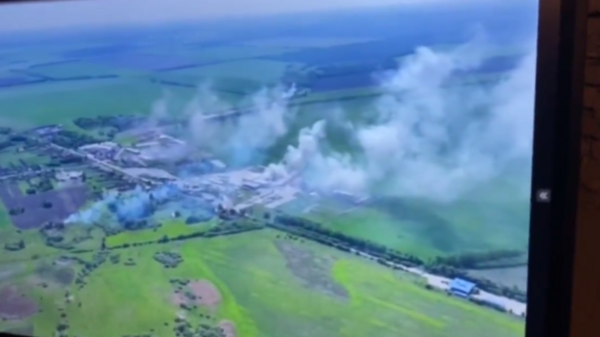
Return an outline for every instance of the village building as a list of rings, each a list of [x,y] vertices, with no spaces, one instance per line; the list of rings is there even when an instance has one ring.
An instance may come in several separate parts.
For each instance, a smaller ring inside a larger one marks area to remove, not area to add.
[[[449,292],[454,295],[460,297],[464,298],[468,298],[475,292],[476,288],[476,284],[459,278],[455,278],[450,282],[449,287]]]
[[[60,182],[78,182],[82,180],[83,178],[83,172],[81,171],[60,171],[56,173],[56,179]]]

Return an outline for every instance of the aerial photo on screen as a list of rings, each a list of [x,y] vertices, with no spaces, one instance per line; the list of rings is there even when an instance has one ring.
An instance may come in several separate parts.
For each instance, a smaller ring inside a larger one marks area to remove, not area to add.
[[[215,0],[179,0],[81,1],[0,5],[0,331],[28,336],[53,337],[524,337],[526,315],[529,211],[536,49],[537,3],[533,1],[356,0],[328,5],[327,1]]]

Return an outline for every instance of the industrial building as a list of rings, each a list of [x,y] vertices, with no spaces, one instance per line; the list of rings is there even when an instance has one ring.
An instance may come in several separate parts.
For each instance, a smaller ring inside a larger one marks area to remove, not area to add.
[[[455,278],[450,282],[449,287],[449,292],[454,295],[459,297],[466,298],[470,297],[475,292],[476,288],[476,284],[459,278]]]

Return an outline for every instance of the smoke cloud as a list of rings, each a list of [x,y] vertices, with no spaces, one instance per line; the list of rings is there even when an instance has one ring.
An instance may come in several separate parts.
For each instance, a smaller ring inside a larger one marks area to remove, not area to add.
[[[248,106],[252,108],[235,108],[219,99],[211,89],[210,83],[206,83],[200,86],[196,94],[184,107],[182,115],[185,120],[186,129],[183,136],[194,145],[214,152],[225,159],[231,166],[242,166],[257,162],[261,154],[289,132],[289,126],[293,123],[295,116],[295,111],[289,107],[289,101],[296,93],[295,85],[288,87],[278,86],[259,90],[241,102],[240,106]],[[167,109],[169,98],[167,94],[153,106],[152,115],[152,120],[156,120],[161,116],[170,116],[179,115],[175,111]],[[239,114],[236,118],[227,118],[224,116]]]
[[[208,149],[229,164],[243,166],[271,159],[263,173],[270,179],[299,179],[307,189],[325,192],[340,190],[360,194],[386,195],[424,199],[447,204],[458,199],[479,198],[494,186],[510,186],[509,199],[528,198],[531,167],[536,55],[532,47],[514,70],[493,81],[475,81],[470,84],[460,84],[456,81],[467,73],[476,76],[476,70],[489,58],[492,49],[480,38],[452,50],[436,51],[425,47],[417,48],[413,54],[399,62],[398,68],[381,76],[382,96],[361,111],[361,115],[368,116],[365,120],[350,119],[350,113],[339,106],[318,113],[324,118],[306,126],[307,119],[289,106],[290,99],[294,97],[295,88],[276,87],[261,89],[246,100],[253,112],[230,119],[215,121],[215,115],[233,111],[230,105],[219,100],[208,85],[201,86],[196,96],[183,109],[183,114],[169,107],[169,94],[153,105],[153,120],[183,115],[187,139],[195,146]],[[126,197],[107,194],[102,201],[70,217],[67,222],[93,223],[101,220],[107,212],[122,222],[147,217],[157,200],[167,200],[174,197],[170,190],[149,192],[138,189]],[[282,144],[288,145],[280,159],[265,155],[267,150]],[[340,151],[335,142],[346,142],[346,150]]]
[[[138,187],[126,193],[121,194],[117,192],[113,191],[106,192],[102,198],[85,209],[73,214],[64,221],[68,224],[74,223],[81,224],[94,224],[104,220],[113,220],[107,223],[122,224],[133,221],[137,221],[145,219],[152,215],[157,206],[169,201],[173,200],[181,195],[179,190],[176,186],[169,184],[165,184],[148,191]]]
[[[451,202],[507,176],[520,188],[521,196],[526,197],[529,191],[529,179],[531,162],[534,104],[535,52],[528,53],[517,67],[500,81],[490,85],[450,85],[458,74],[468,73],[477,69],[487,57],[489,49],[483,42],[475,41],[450,51],[436,52],[428,48],[418,48],[414,54],[402,61],[398,69],[385,77],[381,87],[387,92],[364,114],[375,114],[377,122],[368,124],[354,124],[353,128],[359,149],[354,153],[333,153],[328,150],[325,122],[321,121],[301,131],[295,146],[290,146],[282,162],[268,166],[267,174],[278,175],[290,174],[302,166],[302,175],[312,188],[327,190],[334,188],[357,192],[373,193],[377,189],[382,193],[400,196],[424,198],[441,202]]]

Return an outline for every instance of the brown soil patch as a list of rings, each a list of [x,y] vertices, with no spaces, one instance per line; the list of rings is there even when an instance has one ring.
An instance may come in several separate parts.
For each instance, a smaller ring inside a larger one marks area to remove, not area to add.
[[[34,334],[34,329],[33,325],[25,325],[27,326],[17,327],[2,332],[4,332],[12,334],[19,336],[33,336]],[[2,331],[1,328],[0,331]]]
[[[170,299],[171,303],[177,306],[181,305],[182,304],[186,304],[187,302],[187,301],[184,295],[177,293],[172,293],[170,297]]]
[[[219,326],[222,330],[225,337],[236,337],[237,333],[235,325],[233,322],[227,321],[224,320],[219,323]]]
[[[16,286],[5,286],[0,289],[0,317],[10,320],[17,320],[29,317],[37,313],[38,309],[37,304],[18,290]]]
[[[72,283],[75,278],[75,272],[73,268],[69,267],[62,267],[54,266],[50,264],[42,263],[37,267],[36,272],[40,279],[47,282],[55,284],[59,286],[64,287],[68,286]]]
[[[334,280],[332,276],[332,271],[335,260],[331,257],[318,255],[309,249],[293,243],[282,241],[276,241],[276,246],[286,261],[286,266],[297,279],[301,280],[307,288],[344,300],[349,297],[348,291]]]
[[[221,295],[219,291],[210,281],[204,280],[198,280],[196,281],[191,281],[188,286],[197,298],[196,303],[200,305],[206,306],[212,308],[217,308],[221,301]]]

